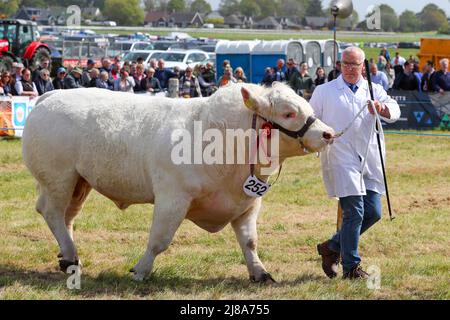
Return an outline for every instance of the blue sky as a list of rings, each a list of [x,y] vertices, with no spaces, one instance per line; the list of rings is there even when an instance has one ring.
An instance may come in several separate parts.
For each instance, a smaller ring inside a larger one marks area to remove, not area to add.
[[[425,5],[429,3],[433,3],[437,5],[444,10],[447,14],[447,16],[450,16],[450,0],[435,0],[431,1],[423,0],[396,0],[392,1],[362,0],[353,0],[353,4],[354,8],[358,13],[360,17],[365,16],[367,9],[370,5],[374,5],[386,3],[390,5],[396,11],[398,15],[407,9],[415,12],[419,12]],[[221,0],[207,0],[211,5],[213,9],[217,9]],[[331,0],[322,0],[324,7],[328,6]]]

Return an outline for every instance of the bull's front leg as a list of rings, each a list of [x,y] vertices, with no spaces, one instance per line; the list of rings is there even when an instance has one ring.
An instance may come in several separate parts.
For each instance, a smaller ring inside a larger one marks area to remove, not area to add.
[[[267,282],[269,283],[276,282],[266,270],[259,258],[257,252],[257,234],[256,223],[259,211],[261,207],[261,198],[258,198],[253,206],[243,215],[231,222],[233,228],[245,258],[251,281],[258,282]]]
[[[134,273],[133,277],[135,280],[142,281],[151,273],[153,267],[153,263],[156,256],[167,249],[172,241],[176,231],[179,227],[185,217],[191,202],[190,197],[174,191],[156,196],[154,209],[153,220],[150,230],[150,235],[148,245],[145,253],[139,261],[130,271]]]

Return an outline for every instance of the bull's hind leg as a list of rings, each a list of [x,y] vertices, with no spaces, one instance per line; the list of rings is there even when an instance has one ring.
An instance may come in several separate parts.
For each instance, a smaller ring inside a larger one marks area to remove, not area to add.
[[[66,209],[65,214],[65,223],[70,236],[73,241],[73,225],[75,216],[81,212],[83,205],[92,188],[87,181],[83,177],[79,177],[73,193],[72,198],[69,205]]]
[[[251,280],[257,282],[276,282],[269,273],[268,273],[260,260],[257,253],[257,232],[256,223],[258,214],[261,207],[261,199],[259,198],[251,208],[246,213],[235,220],[231,223],[239,243],[244,255]]]
[[[39,190],[40,192],[36,207],[37,211],[41,213],[48,225],[58,243],[63,258],[60,261],[60,268],[64,271],[71,265],[78,264],[78,258],[76,249],[72,239],[66,226],[66,222],[65,213],[71,201],[78,178],[78,175],[75,173],[64,178],[60,176],[50,188],[40,184]]]
[[[185,217],[191,202],[190,197],[172,191],[170,194],[156,196],[154,209],[153,220],[150,230],[150,236],[147,248],[145,254],[139,261],[130,271],[134,273],[133,278],[136,280],[141,281],[151,273],[155,257],[162,252],[166,250],[172,241],[176,231]]]
[[[65,214],[65,221],[66,227],[73,242],[74,240],[73,233],[73,229],[74,219],[81,211],[84,203],[92,188],[87,181],[83,177],[79,177],[73,193],[72,198],[69,205],[66,209]],[[62,254],[61,251],[58,255],[58,258],[62,258]]]

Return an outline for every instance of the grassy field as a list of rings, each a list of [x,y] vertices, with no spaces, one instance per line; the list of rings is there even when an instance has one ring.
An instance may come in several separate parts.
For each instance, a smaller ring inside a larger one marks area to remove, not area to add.
[[[360,247],[364,267],[377,266],[381,271],[381,288],[377,290],[369,289],[364,281],[352,282],[339,278],[331,280],[323,275],[315,246],[335,231],[336,201],[326,197],[320,174],[319,160],[314,156],[291,159],[285,165],[279,181],[265,198],[258,224],[260,258],[279,283],[273,286],[250,284],[243,257],[230,226],[216,234],[209,234],[188,221],[183,223],[169,249],[157,258],[153,276],[142,284],[132,281],[128,271],[137,261],[145,250],[152,213],[152,205],[136,205],[123,212],[116,208],[113,203],[95,192],[91,193],[82,214],[76,221],[75,238],[84,266],[80,291],[66,289],[66,275],[58,271],[57,259],[58,247],[43,219],[34,209],[36,194],[34,181],[21,161],[21,140],[0,141],[0,299],[450,299],[450,144],[449,137],[427,137],[387,135],[388,172],[393,208],[397,218],[391,223],[384,208],[384,219],[363,236]]]

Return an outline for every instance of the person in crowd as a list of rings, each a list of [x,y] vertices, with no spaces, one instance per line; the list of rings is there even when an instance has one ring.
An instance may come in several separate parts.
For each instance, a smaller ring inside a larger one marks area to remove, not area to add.
[[[180,77],[185,73],[183,72],[182,72],[179,66],[174,66],[172,73],[173,71],[173,78],[177,78],[180,79]]]
[[[154,68],[152,69],[156,70],[158,66],[157,61],[157,60],[153,58],[149,60],[149,68]]]
[[[285,63],[286,62],[282,59],[278,59],[277,62],[276,66],[273,69],[273,81],[284,82],[287,80],[286,75],[284,71],[283,70]]]
[[[395,80],[395,73],[390,62],[387,62],[384,70],[382,71],[386,74],[388,81],[388,87],[391,88],[392,88]]]
[[[168,80],[173,77],[178,77],[178,75],[170,70],[165,68],[165,61],[161,58],[158,62],[158,68],[155,72],[155,77],[159,80],[161,87],[164,91],[168,89]]]
[[[384,71],[386,67],[386,65],[388,62],[384,56],[381,55],[378,57],[378,61],[377,65],[378,71],[384,72]]]
[[[266,67],[264,71],[264,75],[262,81],[261,80],[261,85],[268,87],[270,87],[272,84],[274,80],[273,73],[273,69],[270,67]]]
[[[145,72],[144,74],[145,68],[143,64],[137,64],[135,68],[136,71],[132,77],[133,77],[135,83],[134,92],[137,92],[142,91],[142,85],[141,87],[142,82],[146,77]]]
[[[449,59],[445,58],[440,60],[440,70],[436,72],[436,74],[433,81],[433,87],[435,92],[438,92],[442,94],[447,91],[450,91],[450,78],[449,63]]]
[[[122,68],[119,73],[120,77],[114,81],[113,91],[129,92],[132,93],[134,92],[135,83],[132,77],[129,76],[129,70],[124,68]]]
[[[313,81],[311,77],[308,73],[308,64],[305,62],[301,62],[300,65],[300,70],[298,74],[299,75],[294,76],[291,78],[291,82],[289,84],[294,91],[299,95],[306,98],[310,93],[312,91]]]
[[[379,56],[381,56],[385,58],[386,62],[390,62],[391,59],[390,54],[386,47],[383,47],[380,52]],[[381,71],[381,68],[378,69]]]
[[[60,67],[57,69],[57,73],[56,76],[53,80],[52,83],[55,90],[64,89],[65,89],[65,84],[64,80],[66,75],[66,70],[64,67]]]
[[[364,51],[357,47],[349,47],[342,52],[342,74],[337,79],[317,87],[312,96],[310,103],[317,118],[337,130],[346,126],[351,122],[355,115],[355,110],[362,110],[359,130],[351,130],[334,143],[328,151],[321,154],[323,180],[329,197],[338,198],[343,212],[342,228],[326,241],[317,245],[318,252],[322,259],[322,269],[329,278],[337,277],[338,265],[341,259],[343,270],[343,278],[351,280],[368,279],[369,275],[361,266],[362,259],[359,254],[360,236],[368,230],[381,219],[381,196],[385,191],[382,172],[377,148],[370,148],[364,163],[365,169],[361,167],[362,163],[361,156],[365,154],[365,145],[369,145],[376,140],[376,133],[369,128],[375,111],[372,107],[366,108],[368,93],[368,82],[362,77],[365,56]],[[374,107],[384,121],[392,123],[400,118],[400,109],[396,101],[388,96],[386,92],[378,86],[374,86]],[[380,147],[384,150],[384,142],[382,138]]]
[[[286,80],[289,84],[294,75],[296,75],[300,72],[299,71],[297,68],[297,63],[293,58],[289,58],[287,64],[286,63],[286,67],[287,65],[285,74],[286,76]]]
[[[325,83],[326,79],[325,72],[324,68],[320,67],[318,67],[315,73],[316,77],[314,81],[314,86],[316,87]]]
[[[216,84],[215,82],[215,78],[209,76],[210,74],[208,70],[207,69],[207,65],[200,65],[199,74],[197,78],[198,79],[201,91],[203,97],[207,97],[209,96],[217,90]]]
[[[137,72],[137,65],[139,65],[135,62],[131,62],[126,65],[124,63],[123,67],[129,69],[130,71],[130,76],[135,77]],[[143,71],[143,72],[145,76],[145,68],[144,66]],[[141,65],[145,66],[143,64]]]
[[[217,83],[218,85],[218,87],[222,87],[227,86],[233,83],[235,83],[237,82],[235,78],[233,76],[233,71],[231,67],[229,66],[227,67],[226,67],[224,71],[223,76],[219,78]]]
[[[403,70],[406,59],[401,56],[400,56],[399,52],[396,52],[394,57],[391,62],[392,66],[394,70],[396,78],[399,75],[397,74],[403,73]]]
[[[413,70],[414,66],[412,62],[406,61],[404,64],[404,70],[396,75],[396,78],[394,83],[393,88],[399,90],[419,90],[419,85],[420,85],[417,78],[414,74]]]
[[[32,73],[32,81],[34,82],[40,78],[40,71],[44,69],[50,70],[50,60],[46,58],[42,58],[40,62],[39,63],[38,68],[35,69]]]
[[[235,71],[234,76],[237,82],[240,83],[247,83],[248,81],[246,77],[243,69],[241,68],[243,67],[237,67]]]
[[[380,85],[384,88],[385,92],[389,90],[389,82],[387,77],[385,73],[378,70],[377,64],[373,63],[369,66],[370,71],[371,81]]]
[[[435,71],[433,61],[429,60],[426,63],[423,68],[423,72],[421,84],[421,91],[424,92],[432,92],[434,83],[433,82],[435,74]]]
[[[22,79],[22,72],[24,68],[24,66],[22,63],[14,62],[13,64],[13,68],[12,72],[14,73],[13,78],[14,84]]]
[[[40,76],[36,81],[35,79],[34,83],[37,89],[39,95],[42,95],[47,92],[55,90],[54,89],[54,87],[50,77],[50,71],[46,69],[42,69],[40,72]]]
[[[89,75],[91,80],[87,86],[88,87],[93,88],[91,87],[96,87],[96,83],[98,78],[99,78],[100,73],[99,69],[95,68],[92,68]]]
[[[180,78],[179,85],[179,93],[180,97],[189,98],[202,97],[201,91],[198,80],[197,79],[193,74],[193,69],[189,66],[185,69],[185,74]]]
[[[120,76],[120,66],[119,66],[116,64],[112,64],[111,69],[111,79],[113,82],[119,78]]]
[[[105,71],[109,74],[108,75],[109,79],[112,79],[111,73],[112,71],[112,65],[110,59],[109,59],[105,57],[101,61],[102,66],[99,69],[100,72]]]
[[[329,82],[337,78],[341,75],[342,71],[341,70],[341,61],[337,60],[339,61],[336,61],[336,67],[332,70],[329,73],[327,78],[328,82]]]
[[[418,89],[421,93],[422,91],[422,85],[421,83],[423,74],[422,73],[420,70],[418,62],[417,62],[414,60],[410,60],[411,63],[413,63],[413,73],[416,78],[417,78],[419,86]]]
[[[30,97],[30,99],[37,97],[39,94],[36,87],[31,78],[31,72],[28,68],[24,68],[22,71],[22,79],[15,84],[15,88],[17,95]]]
[[[83,73],[82,69],[78,67],[74,67],[72,71],[64,78],[64,81],[65,89],[83,88],[81,81],[82,73]]]
[[[222,72],[224,72],[227,67],[233,68],[231,66],[231,62],[229,60],[225,59],[222,64]]]
[[[0,84],[0,95],[5,96],[11,96],[13,95],[13,91],[11,85],[11,77],[12,79],[10,72],[6,71],[3,71],[1,75]]]
[[[205,66],[205,69],[203,73],[202,71],[202,76],[206,82],[211,83],[215,83],[216,75],[216,71],[214,70],[214,66],[212,62],[207,62]]]
[[[82,79],[82,85],[85,87],[89,87],[91,83],[91,78],[90,73],[91,75],[91,70],[94,68],[96,63],[95,62],[93,59],[88,59],[86,68],[83,70]]]
[[[96,87],[99,88],[105,89],[112,90],[112,86],[110,84],[109,73],[105,70],[104,70],[100,72],[100,75],[98,79],[96,79]]]
[[[151,68],[149,68],[147,72],[147,77],[143,78],[142,79],[140,84],[141,88],[140,91],[144,91],[153,94],[163,91],[162,90],[159,80],[154,76],[155,74],[155,69]]]

